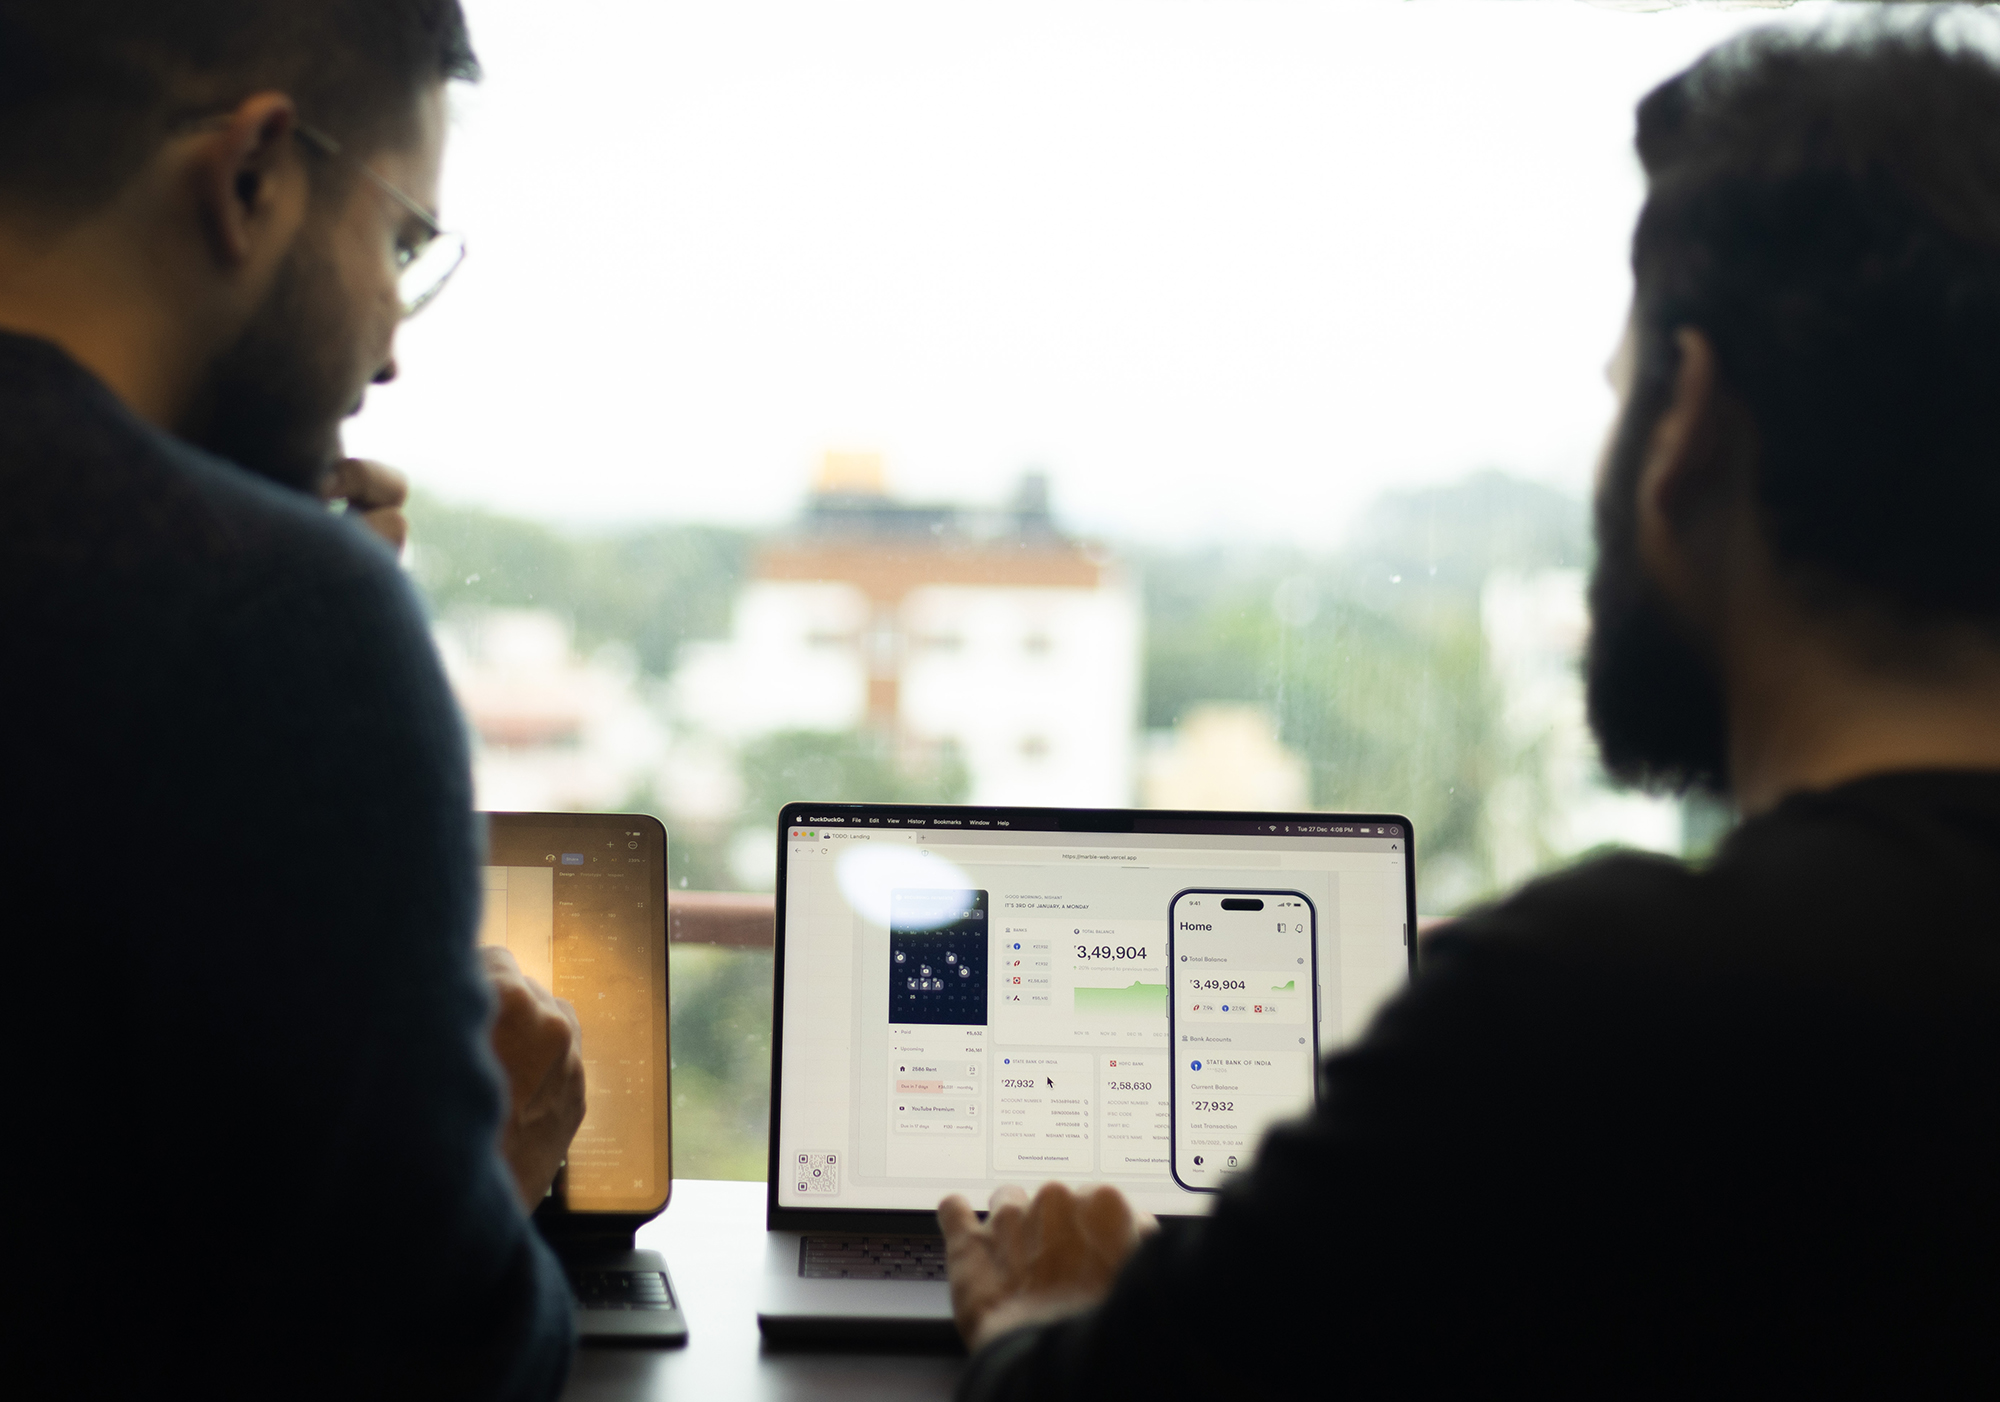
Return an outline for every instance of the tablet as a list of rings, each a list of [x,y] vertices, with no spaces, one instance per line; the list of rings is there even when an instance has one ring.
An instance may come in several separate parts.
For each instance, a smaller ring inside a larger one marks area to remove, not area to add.
[[[671,1186],[665,829],[655,818],[638,815],[488,812],[483,914],[478,943],[510,949],[524,972],[576,1007],[586,1079],[587,1113],[539,1219],[551,1214],[608,1214],[650,1219],[665,1207]]]

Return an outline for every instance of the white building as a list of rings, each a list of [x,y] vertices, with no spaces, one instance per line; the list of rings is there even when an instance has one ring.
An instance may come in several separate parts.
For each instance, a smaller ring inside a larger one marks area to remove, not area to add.
[[[1039,479],[1029,478],[1013,509],[986,515],[896,504],[883,493],[877,460],[829,458],[800,530],[761,549],[735,607],[729,640],[685,647],[674,683],[674,710],[682,722],[735,743],[779,730],[876,730],[908,756],[951,745],[969,768],[973,803],[1118,806],[1132,802],[1142,619],[1136,591],[1105,555],[1052,529]]]
[[[1682,812],[1678,801],[1614,789],[1605,777],[1587,721],[1581,666],[1588,625],[1585,575],[1581,570],[1564,568],[1490,575],[1481,592],[1481,619],[1489,660],[1501,693],[1501,732],[1508,745],[1501,776],[1489,793],[1484,820],[1497,885],[1509,888],[1556,861],[1608,843],[1678,854],[1682,846]]]
[[[583,658],[575,651],[570,628],[559,616],[544,610],[498,609],[454,616],[436,627],[435,637],[450,680],[471,732],[475,801],[480,808],[516,811],[608,811],[620,809],[637,793],[656,783],[667,753],[666,725],[643,693],[636,661],[628,647],[612,643]]]

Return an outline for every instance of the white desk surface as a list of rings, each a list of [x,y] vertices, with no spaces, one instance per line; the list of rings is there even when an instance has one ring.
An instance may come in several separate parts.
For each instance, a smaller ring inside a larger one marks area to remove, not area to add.
[[[625,1399],[673,1399],[677,1402],[751,1402],[755,1399],[848,1398],[898,1402],[939,1402],[950,1397],[964,1360],[937,1353],[836,1353],[764,1349],[754,1316],[764,1257],[764,1187],[762,1183],[676,1179],[667,1211],[639,1231],[637,1245],[664,1255],[690,1331],[689,1344],[677,1350],[587,1346],[577,1351],[564,1402],[621,1402]]]

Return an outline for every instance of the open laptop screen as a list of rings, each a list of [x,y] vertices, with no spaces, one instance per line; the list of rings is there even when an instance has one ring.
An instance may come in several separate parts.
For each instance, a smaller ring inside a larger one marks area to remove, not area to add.
[[[664,1204],[670,1189],[664,830],[656,819],[637,814],[487,813],[488,847],[479,944],[509,948],[525,973],[577,1008],[586,1078],[587,1110],[554,1191],[567,1211],[652,1214]]]
[[[1138,1205],[1160,1214],[1205,1212],[1208,1198],[1178,1185],[1170,1172],[1168,908],[1183,890],[1299,892],[1309,904],[1317,944],[1319,1048],[1329,1052],[1353,1037],[1410,974],[1414,899],[1409,821],[1397,816],[1127,812],[793,804],[781,815],[777,1038],[771,1199],[774,1210],[930,1211],[945,1192],[964,1192],[980,1206],[999,1183],[1114,1182]]]

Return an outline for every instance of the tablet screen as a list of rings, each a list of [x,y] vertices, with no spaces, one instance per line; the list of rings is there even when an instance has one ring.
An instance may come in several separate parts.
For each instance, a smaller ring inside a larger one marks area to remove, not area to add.
[[[525,973],[571,1003],[578,1013],[586,1078],[587,1114],[571,1146],[557,1190],[569,1211],[651,1212],[663,1205],[670,1183],[665,938],[665,833],[655,819],[625,815],[527,814],[490,813],[480,943],[510,949]]]

